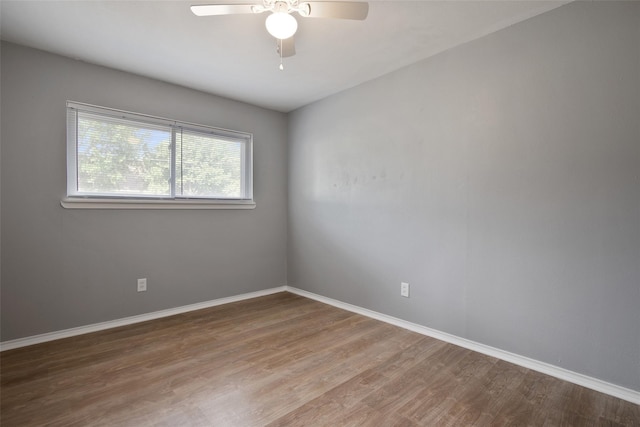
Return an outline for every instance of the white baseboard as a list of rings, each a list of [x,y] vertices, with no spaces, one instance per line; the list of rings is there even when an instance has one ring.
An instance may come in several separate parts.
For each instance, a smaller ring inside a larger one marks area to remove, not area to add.
[[[468,349],[555,377],[587,388],[613,396],[640,405],[640,392],[626,388],[562,368],[553,365],[476,342],[427,327],[363,308],[289,286],[285,286],[286,291],[378,320]]]
[[[0,342],[0,351],[4,351],[55,340],[137,323],[211,307],[286,291],[397,326],[423,335],[428,336],[512,363],[582,386],[640,405],[640,392],[626,388],[546,363],[502,350],[397,318],[289,286],[281,286],[275,288],[207,301],[115,320],[32,336],[4,342]]]
[[[99,331],[156,319],[197,310],[244,300],[286,291],[286,285],[274,288],[248,293],[177,307],[114,320],[58,331],[12,340],[0,343],[0,352],[45,342]]]

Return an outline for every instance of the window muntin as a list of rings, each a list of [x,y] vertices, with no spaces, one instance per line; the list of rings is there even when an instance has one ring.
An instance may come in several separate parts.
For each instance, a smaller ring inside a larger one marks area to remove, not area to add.
[[[189,199],[240,202],[252,201],[252,134],[220,129],[77,103],[69,101],[67,105],[67,193],[69,198],[95,198],[185,200]]]

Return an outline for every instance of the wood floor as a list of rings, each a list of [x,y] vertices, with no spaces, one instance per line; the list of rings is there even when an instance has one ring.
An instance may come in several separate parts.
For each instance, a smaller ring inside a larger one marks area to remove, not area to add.
[[[1,426],[277,426],[502,426],[640,426],[640,406],[387,324],[288,293],[281,293],[134,325],[3,352],[1,356]]]

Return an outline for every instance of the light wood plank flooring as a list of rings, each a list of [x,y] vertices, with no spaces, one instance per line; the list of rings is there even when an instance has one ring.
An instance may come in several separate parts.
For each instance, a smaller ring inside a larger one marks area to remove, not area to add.
[[[265,426],[503,426],[640,426],[640,406],[387,324],[288,293],[281,293],[129,326],[3,352],[1,357],[1,426]]]

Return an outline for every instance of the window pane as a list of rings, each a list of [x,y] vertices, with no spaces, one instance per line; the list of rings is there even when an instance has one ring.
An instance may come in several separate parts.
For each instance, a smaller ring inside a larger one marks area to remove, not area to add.
[[[107,195],[139,195],[170,196],[171,134],[170,128],[79,112],[77,124],[77,193],[85,193]]]
[[[189,123],[184,123],[169,119],[67,101],[67,196],[100,199],[110,198],[145,199],[216,199],[215,203],[224,203],[225,199],[231,204],[253,202],[252,182],[253,178],[252,141],[251,134]]]
[[[211,135],[186,131],[176,135],[176,196],[201,198],[244,198],[242,172],[245,141],[241,141],[225,139]]]

